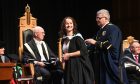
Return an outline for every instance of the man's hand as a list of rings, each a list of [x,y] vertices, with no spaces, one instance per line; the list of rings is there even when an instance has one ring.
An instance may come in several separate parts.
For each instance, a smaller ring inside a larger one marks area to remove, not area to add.
[[[45,66],[44,62],[37,62],[36,64],[41,66],[44,67]]]
[[[97,40],[91,39],[87,39],[86,38],[85,43],[95,45],[96,41]]]

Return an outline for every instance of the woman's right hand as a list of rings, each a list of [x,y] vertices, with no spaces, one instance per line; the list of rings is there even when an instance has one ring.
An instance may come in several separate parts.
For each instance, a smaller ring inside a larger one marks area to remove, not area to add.
[[[66,54],[63,54],[62,58],[64,61],[69,60],[70,54],[68,53],[64,53]]]

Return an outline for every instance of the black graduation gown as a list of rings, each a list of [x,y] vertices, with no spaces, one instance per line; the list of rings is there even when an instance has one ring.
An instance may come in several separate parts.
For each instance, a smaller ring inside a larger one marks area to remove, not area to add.
[[[93,84],[94,80],[94,75],[93,71],[92,66],[89,60],[88,53],[86,46],[83,39],[81,37],[77,36],[73,37],[70,41],[69,47],[68,51],[69,53],[80,50],[81,55],[77,57],[70,57],[70,59],[69,60],[65,62],[65,73],[64,78],[65,84]]]
[[[134,81],[137,82],[137,84],[140,84],[140,72],[139,72],[137,68],[136,70],[136,66],[129,66],[131,67],[126,67],[126,70],[128,78],[131,83],[132,79],[134,83]],[[129,57],[133,60],[135,61],[135,57],[134,59],[133,55],[131,51],[127,49],[128,50],[123,51],[125,52],[124,55],[124,56],[128,56]],[[139,56],[138,63],[140,63],[140,54]],[[129,64],[129,61],[128,62]]]

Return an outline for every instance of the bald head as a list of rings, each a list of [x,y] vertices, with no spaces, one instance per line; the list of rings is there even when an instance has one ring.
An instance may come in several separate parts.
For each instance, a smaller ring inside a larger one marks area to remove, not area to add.
[[[131,43],[130,46],[131,47],[135,47],[140,45],[139,42],[135,41]]]
[[[140,52],[140,46],[139,42],[132,42],[130,45],[130,49],[133,54],[139,54]]]
[[[40,32],[38,31],[45,30],[43,28],[39,26],[35,26],[33,29],[33,33]]]
[[[39,26],[37,26],[33,28],[33,30],[34,38],[40,41],[42,41],[44,39],[45,33],[43,28]]]

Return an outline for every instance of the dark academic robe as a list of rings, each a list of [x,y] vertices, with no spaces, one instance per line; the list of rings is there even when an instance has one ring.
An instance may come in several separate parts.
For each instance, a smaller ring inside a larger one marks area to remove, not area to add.
[[[25,46],[24,47],[24,54],[23,61],[26,62],[28,58],[29,59],[33,59],[37,61],[41,61],[41,57],[39,53],[38,49],[34,40],[33,39],[29,42],[28,43],[28,44],[31,48],[33,51],[35,55],[35,57],[31,54]],[[48,46],[46,43],[46,45],[48,50],[49,56],[49,58],[55,57],[56,58],[57,57],[51,50]],[[49,61],[46,55],[45,56],[46,60]]]
[[[129,66],[131,67],[126,67],[126,70],[129,81],[131,82],[131,80],[135,81],[134,80],[138,83],[136,84],[140,84],[140,70],[139,72],[136,68],[136,66]],[[129,57],[135,61],[135,59],[132,54],[130,50],[128,52],[128,49],[124,51],[124,56],[128,56]],[[139,54],[138,63],[140,63],[140,56]]]
[[[119,73],[119,62],[120,58],[121,48],[122,35],[120,29],[115,25],[110,23],[106,25],[105,24],[104,28],[101,28],[97,33],[97,34],[96,38],[93,38],[97,41],[95,45],[94,58],[94,65],[93,65],[95,70],[96,80],[97,84],[120,84]],[[124,81],[125,82],[127,83],[127,79],[125,76]]]
[[[81,55],[77,57],[70,57],[68,61],[65,62],[65,71],[64,78],[65,84],[95,84],[93,83],[94,81],[94,76],[93,76],[94,74],[91,63],[90,63],[88,55],[88,51],[85,44],[83,39],[81,37],[77,36],[73,37],[70,41],[68,52],[70,53],[73,52],[80,50],[80,53]]]
[[[8,57],[4,56],[5,57],[5,61],[4,59],[5,63],[9,63],[10,61],[10,59]],[[4,63],[3,62],[1,58],[0,56],[0,63]]]
[[[130,50],[128,49],[125,50],[123,55],[126,56],[127,56],[134,60],[135,62],[135,59],[132,54]],[[140,54],[138,58],[138,63],[140,63]]]
[[[55,63],[57,64],[53,67],[52,65],[52,67],[48,65],[44,66],[46,67],[41,67],[37,65],[35,65],[35,75],[38,75],[38,73],[42,75],[44,79],[45,78],[47,79],[43,80],[45,82],[42,84],[50,84],[52,83],[48,83],[48,82],[49,78],[50,77],[46,77],[48,76],[52,77],[50,78],[51,80],[49,82],[51,81],[53,81],[54,84],[60,84],[62,76],[63,76],[63,71],[61,69],[61,65],[60,67],[59,63]],[[33,51],[35,55],[35,56],[32,55],[24,45],[24,51],[23,62],[26,63],[27,63],[28,58],[29,59],[33,59],[37,61],[41,61],[41,57],[38,50],[37,46],[34,40],[32,38],[32,40],[28,42],[28,44],[31,48]],[[46,61],[50,61],[52,57],[53,58],[57,58],[57,57],[52,51],[46,43],[46,46],[48,50],[49,60],[46,54],[45,56],[45,54],[43,51],[44,54],[45,59],[46,57]]]

